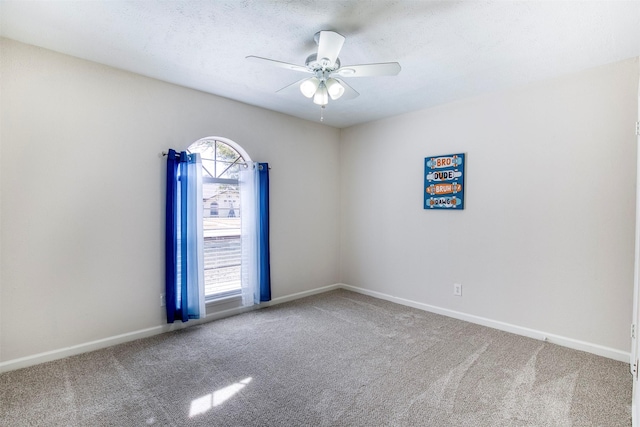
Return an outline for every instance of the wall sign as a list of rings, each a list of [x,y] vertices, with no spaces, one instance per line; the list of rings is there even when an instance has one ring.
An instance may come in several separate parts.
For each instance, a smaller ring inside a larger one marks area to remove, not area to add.
[[[460,210],[464,209],[464,192],[465,188],[464,177],[465,157],[464,153],[446,155],[429,157],[425,158],[425,163],[424,174],[425,178],[424,201],[424,209],[445,209]]]

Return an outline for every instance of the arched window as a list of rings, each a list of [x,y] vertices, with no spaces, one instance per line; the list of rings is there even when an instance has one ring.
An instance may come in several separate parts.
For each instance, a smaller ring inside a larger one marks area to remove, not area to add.
[[[204,267],[205,299],[211,301],[241,294],[241,211],[239,185],[240,168],[245,167],[245,162],[251,160],[247,154],[238,144],[225,138],[208,137],[199,140],[190,145],[187,150],[190,153],[200,153],[202,164],[203,227],[204,241]]]

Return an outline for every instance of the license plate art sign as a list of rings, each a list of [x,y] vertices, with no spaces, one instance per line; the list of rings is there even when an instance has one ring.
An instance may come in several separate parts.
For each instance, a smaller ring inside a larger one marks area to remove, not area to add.
[[[465,155],[464,153],[446,155],[429,157],[425,158],[425,174],[424,209],[445,209],[460,210],[464,209],[464,177]]]

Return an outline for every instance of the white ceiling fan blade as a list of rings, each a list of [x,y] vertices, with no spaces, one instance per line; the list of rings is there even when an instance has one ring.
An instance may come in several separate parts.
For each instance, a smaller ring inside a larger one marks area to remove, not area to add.
[[[353,99],[359,96],[359,93],[344,81],[336,78],[335,80],[339,82],[343,87],[345,91],[341,98],[342,99]]]
[[[395,62],[388,63],[366,64],[357,65],[344,66],[333,73],[344,77],[359,77],[382,76],[395,76],[400,72],[401,68],[399,63]]]
[[[333,31],[320,31],[318,38],[318,47],[317,60],[321,61],[325,58],[330,61],[328,65],[333,66],[336,61],[344,43],[345,37]]]
[[[295,71],[298,71],[308,73],[313,73],[306,67],[284,62],[256,56],[247,56],[246,59],[252,62],[265,64]]]
[[[301,83],[309,79],[305,78],[295,82],[280,89],[275,92],[278,93],[288,95],[294,94],[301,95],[300,87]]]

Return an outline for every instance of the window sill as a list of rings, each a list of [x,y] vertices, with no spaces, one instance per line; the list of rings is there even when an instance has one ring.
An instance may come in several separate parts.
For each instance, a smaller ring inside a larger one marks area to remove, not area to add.
[[[236,302],[240,302],[242,299],[242,295],[238,293],[239,294],[226,296],[208,300],[205,301],[205,306],[209,307]]]

